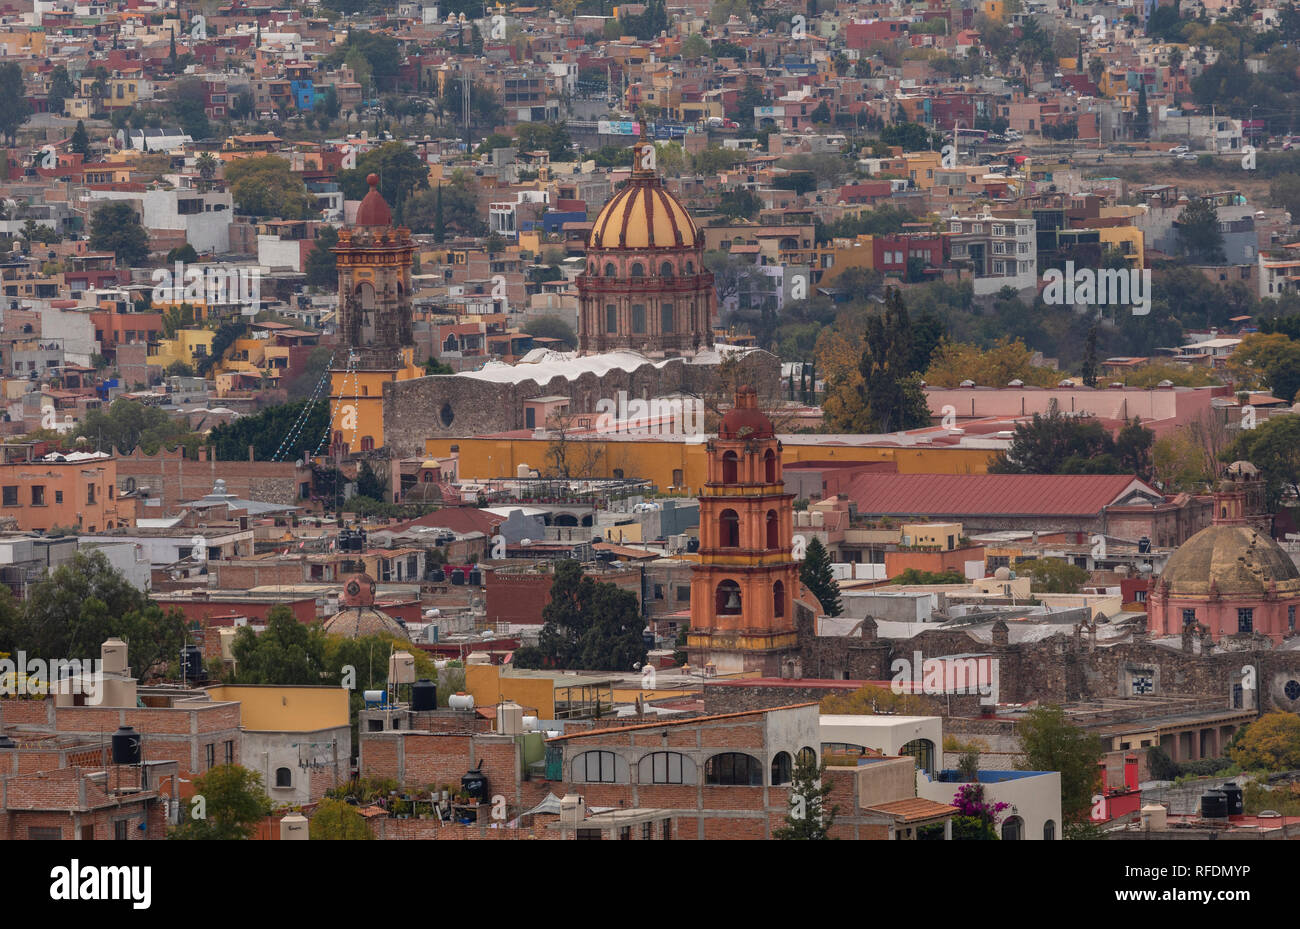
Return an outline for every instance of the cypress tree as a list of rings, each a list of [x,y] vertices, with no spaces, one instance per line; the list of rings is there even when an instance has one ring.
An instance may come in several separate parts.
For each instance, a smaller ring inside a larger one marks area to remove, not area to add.
[[[807,546],[804,561],[800,571],[800,581],[819,600],[827,616],[839,616],[843,611],[838,585],[834,577],[829,553],[818,537],[814,536]]]

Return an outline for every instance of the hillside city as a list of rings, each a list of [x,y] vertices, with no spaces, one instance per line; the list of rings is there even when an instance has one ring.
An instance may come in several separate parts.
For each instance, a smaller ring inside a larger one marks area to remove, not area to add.
[[[1181,840],[1300,839],[1300,7],[1254,0],[892,0],[563,0],[537,5],[414,0],[0,0],[0,837],[17,840]]]

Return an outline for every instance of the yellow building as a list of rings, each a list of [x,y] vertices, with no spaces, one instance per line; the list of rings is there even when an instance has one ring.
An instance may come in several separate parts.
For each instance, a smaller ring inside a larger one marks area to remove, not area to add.
[[[591,453],[582,455],[583,461],[594,461],[593,472],[583,477],[602,478],[632,477],[650,480],[661,488],[674,487],[687,494],[700,494],[707,475],[706,447],[702,442],[627,436],[576,440],[595,446]],[[885,445],[825,445],[825,436],[807,435],[783,436],[783,459],[787,466],[802,461],[894,462],[899,473],[984,474],[996,454],[990,450],[954,447],[901,447]],[[428,458],[449,458],[453,444],[459,447],[459,475],[488,478],[516,475],[520,465],[541,469],[547,464],[551,439],[489,437],[431,438],[424,443]]]
[[[159,340],[149,359],[149,364],[156,364],[164,368],[178,361],[192,365],[196,364],[200,357],[211,353],[212,344],[216,334],[212,329],[182,329],[177,331],[172,338]]]
[[[310,732],[350,725],[349,691],[344,688],[331,686],[305,686],[221,685],[207,689],[213,700],[218,702],[235,701],[240,704],[240,725],[244,730]]]
[[[1144,233],[1140,228],[1129,226],[1099,228],[1100,243],[1122,254],[1126,259],[1131,267],[1139,269],[1144,268]]]

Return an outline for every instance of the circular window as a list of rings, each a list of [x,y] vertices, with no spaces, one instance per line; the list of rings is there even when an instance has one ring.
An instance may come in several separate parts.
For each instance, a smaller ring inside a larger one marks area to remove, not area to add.
[[[1293,679],[1288,681],[1284,687],[1284,691],[1288,699],[1294,701],[1300,698],[1300,683]]]
[[[449,404],[444,404],[440,413],[440,419],[444,427],[450,427],[454,420],[454,414]]]

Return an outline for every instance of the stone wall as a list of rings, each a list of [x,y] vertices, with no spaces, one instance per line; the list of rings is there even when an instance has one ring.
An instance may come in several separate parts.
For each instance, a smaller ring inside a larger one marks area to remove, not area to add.
[[[139,504],[138,515],[141,519],[175,515],[180,504],[196,500],[212,492],[217,479],[225,480],[227,492],[240,499],[286,505],[300,505],[299,486],[312,480],[311,468],[298,468],[293,461],[277,462],[217,461],[204,449],[200,453],[206,457],[199,460],[185,459],[180,448],[170,452],[164,448],[150,457],[137,448],[132,454],[117,456],[117,493],[147,492],[147,499],[161,501],[156,505]]]
[[[689,364],[684,360],[674,359],[660,366],[650,361],[630,371],[616,368],[599,375],[588,371],[573,379],[559,374],[542,383],[530,379],[515,383],[499,383],[458,375],[437,375],[384,384],[384,419],[386,443],[393,454],[408,456],[422,454],[426,438],[470,436],[525,429],[523,401],[545,396],[568,396],[572,413],[594,413],[600,400],[617,400],[621,390],[630,398],[649,398],[680,392],[704,396],[717,393],[719,374],[717,365]],[[755,352],[736,362],[761,396],[775,396],[779,382],[779,360],[765,352]]]

